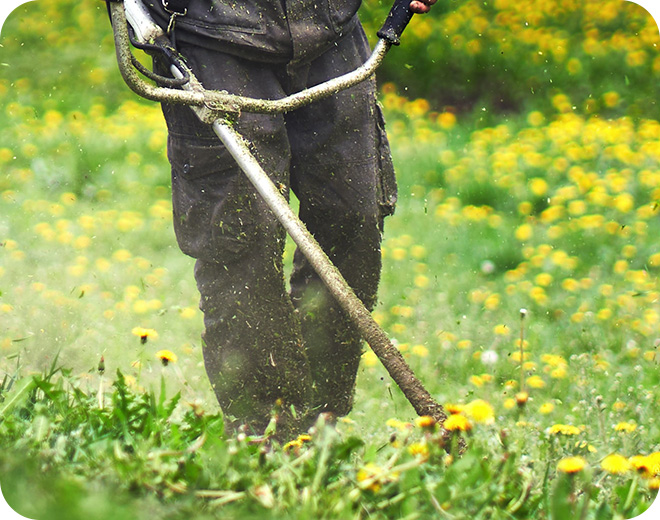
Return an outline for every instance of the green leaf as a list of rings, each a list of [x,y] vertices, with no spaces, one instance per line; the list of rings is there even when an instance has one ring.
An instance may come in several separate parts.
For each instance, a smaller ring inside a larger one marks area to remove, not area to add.
[[[565,520],[574,518],[573,506],[571,502],[571,497],[573,490],[573,482],[571,476],[559,474],[553,488],[553,492],[551,498],[551,514],[550,518],[553,520]]]
[[[613,512],[611,508],[607,502],[603,501],[598,507],[595,513],[595,520],[610,520],[613,516]]]
[[[359,448],[361,448],[365,443],[360,437],[354,436],[350,436],[344,440],[344,441],[337,445],[334,451],[334,459],[342,461],[343,460],[348,460],[353,452]]]
[[[16,406],[21,406],[27,399],[30,392],[35,388],[36,384],[34,378],[30,377],[22,379],[19,383],[14,386],[15,390],[14,392],[10,392],[5,401],[0,409],[0,419],[4,419]]]
[[[38,443],[40,443],[48,437],[49,431],[51,423],[49,419],[43,415],[38,415],[35,419],[33,423],[33,433],[32,438]]]

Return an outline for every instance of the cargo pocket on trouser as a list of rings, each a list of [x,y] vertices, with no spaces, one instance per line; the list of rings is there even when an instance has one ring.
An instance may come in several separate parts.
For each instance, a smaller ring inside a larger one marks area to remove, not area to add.
[[[219,263],[232,263],[240,260],[272,225],[273,217],[266,211],[250,183],[238,168],[229,153],[218,141],[206,138],[198,139],[170,136],[168,144],[168,157],[172,166],[172,187],[174,228],[179,246],[184,253],[197,259]]]
[[[377,129],[376,130],[379,175],[378,192],[378,200],[380,211],[380,226],[382,231],[384,218],[390,215],[394,214],[397,200],[397,187],[396,176],[392,160],[390,147],[385,128],[385,121],[380,104],[376,102],[375,108]]]

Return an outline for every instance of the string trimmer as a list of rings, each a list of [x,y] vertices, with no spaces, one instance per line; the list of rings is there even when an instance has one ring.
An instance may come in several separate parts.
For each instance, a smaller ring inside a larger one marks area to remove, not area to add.
[[[413,15],[409,8],[410,0],[396,0],[382,28],[378,33],[379,40],[368,60],[356,70],[313,87],[277,100],[253,99],[204,88],[174,48],[162,28],[155,23],[139,0],[112,0],[109,4],[119,69],[128,86],[140,96],[155,101],[188,105],[202,121],[212,126],[214,131],[320,277],[416,411],[421,416],[431,416],[441,425],[447,417],[441,405],[435,401],[413,372],[400,353],[309,232],[252,154],[248,144],[230,123],[231,117],[240,112],[271,113],[283,113],[332,95],[361,82],[372,76],[392,45],[399,45],[401,35]],[[144,67],[133,55],[131,45],[139,48],[157,51],[169,58],[172,78],[162,78]],[[161,85],[155,86],[143,80],[137,71]]]

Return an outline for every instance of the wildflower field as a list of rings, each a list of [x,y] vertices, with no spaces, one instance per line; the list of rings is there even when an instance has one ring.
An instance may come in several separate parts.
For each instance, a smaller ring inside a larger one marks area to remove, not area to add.
[[[656,498],[660,481],[660,112],[656,98],[660,76],[659,33],[656,23],[640,6],[618,0],[440,1],[429,16],[414,18],[399,48],[392,49],[380,77],[380,92],[399,180],[397,213],[386,221],[380,299],[374,314],[433,396],[446,408],[453,442],[443,446],[439,425],[417,416],[370,350],[365,349],[353,412],[332,428],[320,422],[308,434],[268,449],[244,435],[224,437],[222,416],[203,371],[200,336],[202,321],[190,260],[178,250],[172,230],[165,126],[158,106],[133,96],[119,79],[105,4],[97,1],[43,0],[18,8],[3,26],[0,51],[0,481],[5,499],[23,516],[42,519],[269,518],[624,519],[642,514]],[[384,2],[369,0],[360,12],[371,37],[388,11]],[[465,438],[468,450],[458,454],[457,437]]]

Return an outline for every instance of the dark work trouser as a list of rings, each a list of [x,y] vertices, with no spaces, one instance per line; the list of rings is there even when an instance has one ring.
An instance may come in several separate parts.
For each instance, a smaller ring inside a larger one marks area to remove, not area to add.
[[[175,232],[182,251],[198,260],[194,269],[204,315],[204,359],[207,372],[225,416],[256,431],[264,430],[276,401],[281,401],[283,430],[304,428],[317,414],[327,410],[341,416],[350,412],[362,345],[359,336],[301,253],[296,250],[289,294],[283,272],[285,232],[212,131],[186,107],[165,105],[164,112],[169,129],[168,154],[171,164]],[[292,189],[300,201],[299,216],[368,308],[375,304],[380,270],[380,245],[383,217],[393,211],[397,188],[373,81],[368,81],[341,93],[284,115],[240,114],[235,127],[252,145],[255,156],[272,179],[286,190]],[[205,87],[252,97],[274,99],[355,69],[364,61],[370,51],[360,27],[315,61],[288,72],[286,66],[257,63],[200,48],[184,47],[180,49]]]

